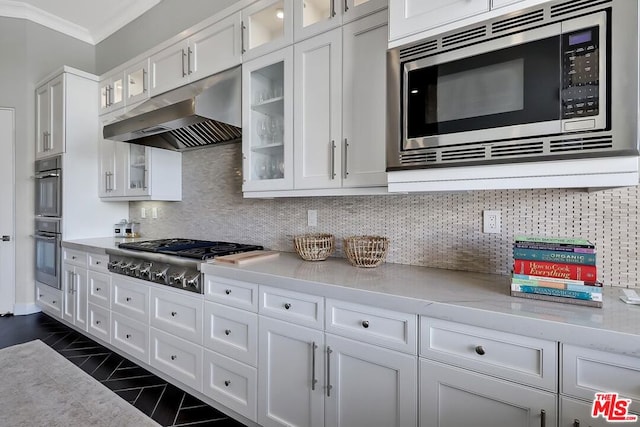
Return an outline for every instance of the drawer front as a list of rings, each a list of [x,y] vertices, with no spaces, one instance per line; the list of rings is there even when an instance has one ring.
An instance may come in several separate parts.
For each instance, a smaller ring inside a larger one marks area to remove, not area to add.
[[[108,343],[110,342],[111,323],[110,318],[111,314],[109,310],[103,307],[89,303],[88,306],[88,326],[87,331],[91,334],[99,338]]]
[[[82,251],[72,250],[74,249],[63,248],[63,262],[77,266],[87,268],[87,253]]]
[[[155,327],[201,345],[203,337],[202,331],[203,309],[203,302],[202,298],[195,298],[154,288],[150,291],[151,299],[151,309],[150,324]]]
[[[111,344],[124,351],[130,355],[146,363],[149,363],[149,327],[135,320],[126,317],[112,311],[111,334]]]
[[[421,317],[420,354],[425,357],[506,379],[557,392],[557,343],[473,326],[425,317]]]
[[[257,344],[258,314],[209,302],[205,302],[205,336],[204,345],[208,348],[224,355],[252,366],[257,366]]]
[[[563,344],[562,349],[562,384],[561,393],[592,401],[596,392],[618,392],[621,397],[632,399],[629,409],[636,413],[640,413],[640,358]]]
[[[88,301],[93,304],[109,309],[110,309],[111,279],[111,275],[90,270],[88,271],[88,283],[89,287],[88,296]]]
[[[112,276],[112,295],[111,299],[112,305],[112,310],[142,322],[148,325],[149,319],[149,287],[144,284],[138,284],[131,282]]]
[[[328,299],[326,303],[326,331],[358,340],[417,355],[417,316],[410,314]]]
[[[214,352],[204,349],[204,376],[203,393],[208,396],[253,421],[257,422],[257,369]]]
[[[322,297],[289,291],[275,288],[264,287],[260,287],[260,300],[259,313],[283,320],[317,329],[324,329],[324,301]]]
[[[151,351],[150,364],[165,373],[193,388],[202,392],[202,361],[203,363],[202,347],[161,331],[154,328],[150,328],[151,346]]]
[[[592,399],[588,402],[576,400],[568,397],[560,396],[560,427],[610,427],[615,424],[624,425],[624,424],[608,422],[604,417],[592,418]],[[634,424],[626,424],[632,426]]]
[[[57,317],[62,317],[62,291],[45,285],[38,285],[36,288],[36,299],[37,303],[44,311]]]
[[[205,298],[211,301],[255,312],[258,312],[258,285],[250,283],[208,275],[205,275]]]
[[[95,271],[107,273],[108,271],[107,265],[108,263],[108,254],[100,254],[88,253],[88,268]]]

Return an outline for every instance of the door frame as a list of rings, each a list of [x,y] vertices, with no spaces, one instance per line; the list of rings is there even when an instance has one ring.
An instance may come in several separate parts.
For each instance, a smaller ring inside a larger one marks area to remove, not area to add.
[[[15,309],[16,296],[15,257],[15,232],[16,228],[15,201],[15,136],[16,132],[15,125],[15,108],[0,107],[0,149],[3,151],[8,148],[8,156],[3,154],[0,163],[0,178],[11,186],[8,195],[8,203],[4,199],[0,211],[0,235],[9,235],[11,240],[7,242],[0,242],[0,315],[9,312],[13,313]],[[4,228],[3,221],[9,222],[11,226]]]

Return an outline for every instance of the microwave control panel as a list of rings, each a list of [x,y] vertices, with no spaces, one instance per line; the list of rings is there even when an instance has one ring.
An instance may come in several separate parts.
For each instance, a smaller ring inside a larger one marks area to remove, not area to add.
[[[562,98],[562,119],[570,119],[582,117],[595,116],[599,114],[599,79],[600,75],[599,68],[599,27],[590,28],[563,34],[562,41],[562,56],[563,60],[562,69],[563,78],[561,100]]]

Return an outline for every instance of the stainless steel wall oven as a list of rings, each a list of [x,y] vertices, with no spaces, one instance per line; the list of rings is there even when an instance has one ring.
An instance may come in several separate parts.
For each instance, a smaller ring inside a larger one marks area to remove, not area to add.
[[[61,155],[49,158],[35,161],[35,215],[41,217],[53,217],[60,218],[62,215],[62,160]]]
[[[39,218],[35,220],[35,231],[34,235],[35,247],[35,277],[38,282],[60,289],[61,287],[61,239],[60,220],[51,218]]]

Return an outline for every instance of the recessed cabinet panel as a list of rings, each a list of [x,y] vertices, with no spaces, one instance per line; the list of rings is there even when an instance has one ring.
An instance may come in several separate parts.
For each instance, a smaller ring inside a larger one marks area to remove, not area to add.
[[[112,311],[111,338],[111,343],[128,354],[146,363],[149,363],[149,329],[148,325],[119,314]]]
[[[110,342],[110,336],[111,322],[110,317],[111,313],[108,309],[91,304],[88,304],[88,321],[87,332],[106,342]]]
[[[110,307],[110,300],[111,278],[110,274],[92,271],[88,271],[88,283],[89,287],[88,296],[88,301],[93,304],[109,309]]]
[[[188,52],[188,42],[185,40],[165,49],[150,57],[151,80],[150,85],[150,95],[154,96],[179,86],[186,83],[188,74],[187,70]]]
[[[149,323],[149,287],[145,285],[141,285],[135,282],[122,279],[115,274],[112,278],[112,310],[142,322]]]
[[[214,303],[205,302],[205,324],[204,328],[205,334],[204,344],[207,348],[253,366],[257,366],[257,346],[258,318],[256,314]]]
[[[205,275],[205,298],[209,300],[245,310],[256,312],[258,311],[258,285],[251,283],[209,275]]]
[[[46,285],[37,284],[36,289],[36,302],[46,313],[51,314],[59,318],[62,318],[62,291]]]
[[[149,98],[149,60],[148,58],[128,68],[125,72],[126,96],[126,105],[131,105],[143,100]]]
[[[202,331],[203,307],[203,303],[201,298],[193,298],[189,296],[153,288],[150,293],[151,297],[151,309],[150,324],[155,327],[163,330],[198,344],[202,344],[203,335]]]
[[[244,9],[242,13],[243,31],[243,60],[251,59],[279,49],[293,43],[293,0],[261,0]]]
[[[260,290],[260,306],[259,311],[261,315],[265,315],[273,317],[318,329],[322,329],[324,325],[324,298],[317,296],[280,289],[263,286]]]
[[[196,390],[202,391],[202,383],[203,349],[199,346],[158,330],[154,328],[150,328],[150,343],[151,349],[150,364]]]

